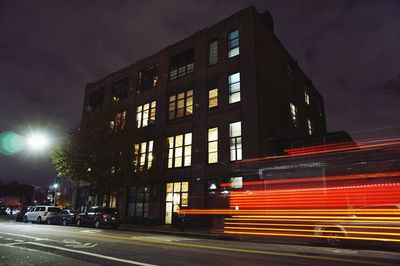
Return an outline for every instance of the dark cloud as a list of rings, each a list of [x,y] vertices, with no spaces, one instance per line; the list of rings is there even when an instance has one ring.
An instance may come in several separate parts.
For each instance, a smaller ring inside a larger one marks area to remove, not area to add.
[[[367,131],[373,128],[386,128],[400,125],[399,99],[389,94],[383,87],[398,75],[398,64],[400,57],[400,1],[316,1],[312,0],[270,1],[259,0],[237,1],[202,1],[198,0],[136,1],[106,0],[77,1],[0,1],[0,131],[13,130],[23,132],[24,128],[42,125],[62,135],[65,130],[80,120],[83,98],[83,90],[86,82],[96,80],[111,72],[120,69],[227,17],[252,3],[261,12],[268,9],[274,17],[276,35],[313,81],[325,99],[328,127],[330,131],[347,130],[353,133]],[[0,178],[30,181],[43,185],[53,179],[55,174],[46,158],[36,159],[20,155],[16,157],[0,156]]]

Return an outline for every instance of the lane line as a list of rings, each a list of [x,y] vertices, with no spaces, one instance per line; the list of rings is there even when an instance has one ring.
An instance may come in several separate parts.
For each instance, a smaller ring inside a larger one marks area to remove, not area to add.
[[[158,265],[140,262],[132,260],[123,259],[95,253],[78,250],[74,250],[66,248],[39,243],[33,242],[25,242],[25,244],[27,244],[39,246],[69,252],[81,254],[83,255],[95,257],[104,259],[129,264],[143,266],[156,266]]]
[[[272,251],[254,250],[243,249],[224,247],[212,246],[208,246],[196,244],[184,243],[160,241],[140,238],[135,236],[129,237],[114,236],[103,234],[95,234],[95,236],[112,238],[122,240],[128,240],[149,243],[165,245],[171,245],[187,247],[206,249],[228,251],[245,253],[262,254],[268,255],[279,256],[295,257],[313,259],[318,260],[336,261],[341,262],[360,263],[368,265],[379,265],[386,266],[393,265],[388,263],[380,262],[376,262],[342,258],[338,258],[326,256],[321,256],[305,255],[293,253],[277,252]],[[29,238],[36,240],[41,240],[59,242],[59,241],[42,238],[32,237],[9,233],[0,232],[2,234],[18,236]],[[82,254],[86,253],[93,254],[100,256],[110,257],[108,256],[99,254],[76,250],[72,250],[65,248],[66,251],[74,252],[79,253],[83,252]],[[63,250],[64,248],[60,247],[48,246],[54,248],[58,248]],[[41,243],[36,243],[38,245],[49,246]],[[142,265],[152,265],[150,264],[139,264]],[[34,242],[25,242],[34,244]]]
[[[170,245],[195,248],[215,250],[228,251],[244,253],[260,254],[278,256],[303,258],[317,260],[333,261],[342,262],[363,264],[370,265],[374,265],[391,266],[394,264],[381,262],[373,261],[369,261],[353,259],[331,257],[327,256],[323,256],[305,255],[293,253],[279,252],[259,250],[254,250],[234,248],[203,245],[186,243],[172,242],[160,241],[145,239],[141,239],[135,236],[131,237],[123,237],[106,235],[102,234],[98,234],[97,236],[109,237],[117,239],[144,242],[155,244]]]
[[[60,243],[60,242],[63,243],[60,241],[54,240],[46,238],[35,237],[24,235],[12,233],[2,232],[0,230],[0,234],[8,235],[11,236],[15,236],[25,238],[32,239],[36,241],[48,241]],[[7,239],[6,237],[5,239]]]

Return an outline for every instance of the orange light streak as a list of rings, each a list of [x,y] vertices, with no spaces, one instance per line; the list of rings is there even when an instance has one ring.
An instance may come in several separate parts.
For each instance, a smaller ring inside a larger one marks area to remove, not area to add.
[[[357,237],[336,236],[323,236],[317,235],[297,234],[292,234],[272,233],[264,233],[254,232],[238,231],[234,231],[224,230],[224,233],[231,234],[249,235],[270,236],[282,236],[312,238],[319,238],[346,239],[358,240],[375,241],[383,241],[400,242],[400,239],[396,239],[378,238]]]
[[[284,184],[289,184],[287,183],[293,184],[293,182],[297,183],[310,182],[330,181],[349,180],[361,179],[372,178],[379,178],[396,177],[400,177],[400,171],[393,171],[391,172],[372,173],[366,174],[343,175],[331,176],[311,177],[307,178],[285,179],[269,180],[255,181],[251,181],[243,182],[243,186],[258,185]],[[222,187],[229,187],[232,185],[229,183],[224,183],[219,185]]]

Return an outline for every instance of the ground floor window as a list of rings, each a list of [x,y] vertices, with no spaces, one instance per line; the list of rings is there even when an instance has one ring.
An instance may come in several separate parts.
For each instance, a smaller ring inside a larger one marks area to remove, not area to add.
[[[143,186],[134,186],[129,189],[128,198],[128,216],[132,217],[143,218],[147,218],[149,213],[149,204],[150,188],[149,186],[145,186],[141,185]]]
[[[182,207],[187,207],[188,205],[188,196],[189,182],[175,182],[171,183],[167,183],[166,186],[166,201],[165,220],[165,224],[171,224],[172,222],[172,217],[173,213],[180,209]]]
[[[117,206],[117,193],[114,191],[113,190],[110,194],[109,207],[112,208],[116,208]]]

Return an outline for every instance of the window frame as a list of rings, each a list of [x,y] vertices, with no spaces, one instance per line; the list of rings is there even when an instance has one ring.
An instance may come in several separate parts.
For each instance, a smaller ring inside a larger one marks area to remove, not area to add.
[[[188,132],[182,134],[166,137],[166,142],[167,168],[170,169],[175,168],[188,167],[192,165],[192,152],[193,136],[192,132]],[[188,139],[190,135],[190,142]]]
[[[151,89],[158,87],[157,86],[159,75],[159,65],[157,64],[151,66],[141,70],[138,74],[138,89],[140,92],[143,91]],[[151,86],[148,87],[142,84],[147,84],[148,80],[149,79],[145,79],[145,76],[146,72],[148,73],[152,70],[156,72],[156,75],[152,75],[152,77]]]
[[[149,126],[153,124],[156,120],[157,104],[155,100],[150,102],[139,105],[136,108],[136,126],[137,128],[141,128]],[[146,121],[145,114],[146,110],[147,111],[147,119]],[[146,109],[144,108],[147,106],[149,107]]]
[[[304,86],[304,98],[306,105],[310,106],[310,96],[308,92],[309,91],[307,86]]]
[[[151,170],[153,165],[153,160],[154,140],[149,140],[147,141],[142,142],[138,143],[135,143],[133,148],[134,150],[134,161],[133,159],[134,172],[139,172],[149,170]],[[143,149],[144,146],[144,151]]]
[[[290,115],[292,124],[296,127],[298,126],[298,109],[296,105],[292,102],[290,102],[289,107]]]
[[[242,134],[242,125],[241,121],[237,121],[229,124],[229,138],[230,156],[230,161],[239,161],[243,159],[243,155]],[[236,131],[233,127],[238,124],[239,124],[240,128],[239,134],[238,135]],[[234,153],[231,152],[235,151],[234,152]]]
[[[112,132],[118,132],[124,130],[126,127],[126,121],[127,111],[125,110],[117,113],[116,113],[112,120],[109,123],[109,131]]]
[[[207,158],[208,156],[207,163],[209,164],[213,164],[218,163],[219,159],[218,148],[218,142],[219,138],[218,131],[218,127],[208,128],[207,141]],[[216,134],[216,137],[211,138],[210,136],[212,136],[212,130],[217,131],[213,133]],[[216,154],[216,158],[215,160],[211,160],[212,157],[211,156]],[[217,146],[211,151],[211,146],[213,145]]]
[[[177,94],[171,95],[168,98],[168,114],[167,119],[168,121],[186,117],[192,115],[194,110],[193,109],[193,88],[192,90],[188,90]],[[181,111],[182,113],[179,112]]]
[[[241,101],[241,78],[240,71],[233,73],[228,75],[228,84],[229,100],[229,104],[233,104]],[[230,80],[236,75],[238,75],[239,79],[238,80],[234,82]],[[236,87],[234,86],[238,86],[238,89],[232,90]],[[237,97],[238,94],[238,99],[233,99],[236,97]]]
[[[112,83],[111,94],[111,98],[113,102],[118,102],[127,98],[128,96],[129,85],[130,81],[130,77],[129,76],[120,79]]]
[[[219,53],[219,44],[218,39],[214,39],[209,42],[208,49],[208,65],[211,66],[215,65],[217,64],[219,60],[218,61]]]
[[[218,98],[218,87],[212,87],[214,88],[209,88],[208,93],[208,110],[210,110],[218,108],[219,103]],[[216,95],[214,96],[211,95],[213,91],[216,91]],[[216,103],[213,103],[214,102]]]
[[[194,48],[185,51],[181,53],[175,55],[170,58],[169,63],[169,80],[171,81],[185,76],[189,74],[194,72]]]
[[[236,28],[236,29],[229,31],[227,35],[228,51],[228,55],[227,53],[228,59],[233,58],[239,55],[240,53],[240,32],[239,28]],[[231,35],[237,31],[237,37],[231,38]]]
[[[307,121],[307,126],[308,132],[310,136],[313,135],[313,130],[314,132],[311,120],[308,118]]]

